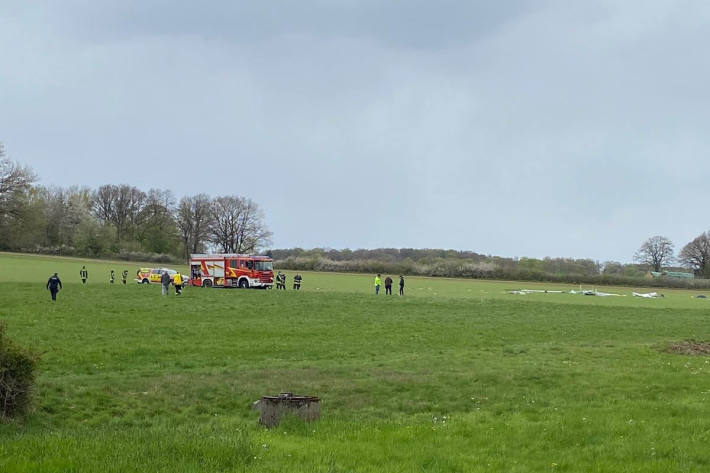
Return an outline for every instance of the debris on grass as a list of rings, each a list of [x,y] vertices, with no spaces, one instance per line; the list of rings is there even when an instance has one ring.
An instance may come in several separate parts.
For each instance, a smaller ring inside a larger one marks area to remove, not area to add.
[[[590,290],[582,290],[578,291],[572,290],[569,291],[570,294],[580,294],[588,296],[592,296],[605,297],[612,296],[625,297],[625,295],[621,294],[614,293],[610,293],[598,291],[595,289]]]
[[[285,392],[275,396],[264,396],[259,400],[252,404],[252,409],[257,409],[261,412],[259,422],[269,428],[277,426],[284,415],[294,415],[305,421],[310,421],[317,420],[320,416],[320,398],[313,396],[308,396],[294,395],[291,393]]]
[[[526,295],[535,293],[556,294],[567,294],[592,296],[603,297],[626,297],[627,294],[612,293],[599,291],[595,289],[581,289],[577,290],[573,289],[568,291],[556,290],[532,289],[522,289],[508,290],[507,293],[515,295]],[[648,299],[665,297],[663,293],[654,292],[646,293],[641,293],[633,292],[630,294],[634,297],[648,298]],[[706,295],[701,294],[691,297],[699,299],[708,299]]]
[[[646,293],[640,293],[632,292],[632,296],[636,297],[649,298],[656,298],[660,297],[663,298],[665,294],[660,294],[656,292]]]
[[[534,293],[552,293],[559,294],[564,293],[564,291],[558,290],[540,290],[522,289],[518,289],[520,290],[515,290],[507,291],[511,294],[524,295]]]
[[[602,297],[613,296],[617,296],[621,297],[626,295],[621,294],[602,292],[595,289],[589,290],[572,290],[568,291],[556,290],[541,290],[521,289],[516,290],[511,290],[507,293],[518,295],[525,295],[533,293],[558,294],[580,294],[590,296],[597,296]]]
[[[609,293],[597,291],[595,289],[595,293],[594,295],[601,297],[615,296],[624,297],[625,295],[614,293]]]
[[[697,341],[692,339],[679,342],[673,343],[663,351],[670,353],[683,355],[704,356],[710,356],[710,342]]]

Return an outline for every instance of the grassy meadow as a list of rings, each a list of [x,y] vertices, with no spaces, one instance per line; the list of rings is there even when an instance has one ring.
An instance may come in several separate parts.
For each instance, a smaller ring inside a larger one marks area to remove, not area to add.
[[[187,288],[181,296],[161,296],[159,286],[132,283],[136,268],[149,265],[8,254],[0,254],[0,316],[13,340],[42,353],[33,412],[23,421],[0,424],[0,472],[626,472],[710,472],[710,357],[667,353],[669,344],[689,339],[710,341],[710,299],[695,299],[696,291],[662,290],[665,297],[651,300],[631,297],[631,291],[651,292],[642,288],[599,288],[625,297],[594,297],[565,294],[510,295],[508,289],[580,289],[566,285],[406,277],[406,297],[374,295],[372,276],[305,272],[301,292],[289,290],[294,272],[288,271],[288,291],[234,290]],[[250,404],[260,397],[286,391],[322,398],[322,419],[309,424],[290,418],[274,429],[263,428]],[[51,273],[58,272],[65,287],[54,304],[44,286]],[[89,269],[89,284],[81,286],[78,272],[83,263]],[[115,268],[118,284],[108,285],[108,269]],[[129,285],[120,285],[120,271],[129,270]]]

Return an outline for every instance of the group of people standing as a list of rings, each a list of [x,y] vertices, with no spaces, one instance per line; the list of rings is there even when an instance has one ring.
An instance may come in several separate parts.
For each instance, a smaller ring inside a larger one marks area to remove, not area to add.
[[[183,281],[180,273],[176,273],[171,277],[168,271],[163,271],[160,279],[163,295],[169,294],[169,287],[171,282],[175,288],[176,295],[180,295],[183,287]],[[56,295],[61,288],[62,290],[62,284],[56,272],[49,279],[46,286],[51,293],[52,300],[56,302]],[[277,290],[286,290],[286,276],[283,272],[279,271],[275,277],[275,285]],[[385,293],[392,296],[392,290],[393,280],[389,275],[384,279]],[[293,278],[293,290],[300,290],[302,277],[298,272]],[[375,290],[375,294],[379,294],[379,291],[382,284],[381,274],[378,273],[374,280]],[[79,273],[83,284],[86,285],[88,278],[88,270],[83,265]],[[404,278],[401,274],[399,277],[399,295],[404,297],[404,290],[405,282]],[[111,268],[109,280],[110,284],[114,284],[115,278],[115,271]],[[128,271],[123,269],[122,276],[122,281],[124,285],[126,284]]]
[[[181,274],[177,273],[171,277],[167,271],[163,271],[161,278],[162,294],[166,296],[169,292],[169,287],[172,282],[175,289],[176,295],[181,295],[183,286],[183,280]],[[58,273],[54,273],[47,281],[46,287],[50,292],[53,301],[56,301],[57,293],[63,288]],[[86,285],[88,280],[88,271],[84,264],[80,270],[79,274],[83,285]],[[109,284],[115,284],[115,270],[111,268],[109,275]],[[124,269],[121,274],[122,283],[126,286],[127,282],[128,271]]]
[[[122,283],[126,286],[127,282],[128,271],[124,269],[121,275],[122,279]],[[110,284],[114,284],[115,280],[115,272],[112,268],[110,271],[110,275],[109,282]]]
[[[88,278],[88,271],[84,264],[79,272],[82,284],[86,285]],[[111,268],[109,275],[109,283],[114,285],[115,281],[115,270]],[[128,270],[124,269],[121,274],[122,282],[125,286],[127,283]]]
[[[386,294],[392,295],[392,287],[393,281],[391,277],[387,276],[384,282]],[[374,282],[375,286],[375,295],[379,294],[380,287],[382,286],[381,274],[378,273],[376,277]],[[399,277],[399,295],[404,297],[404,292],[405,280],[401,274]]]
[[[277,290],[281,289],[282,290],[286,290],[286,275],[280,271],[279,271],[275,277],[275,285]],[[293,290],[300,290],[302,280],[302,276],[298,273],[293,277]]]

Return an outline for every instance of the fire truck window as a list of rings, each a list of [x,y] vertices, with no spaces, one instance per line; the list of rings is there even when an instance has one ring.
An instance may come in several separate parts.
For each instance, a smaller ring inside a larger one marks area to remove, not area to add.
[[[255,261],[254,264],[256,270],[263,271],[271,271],[273,270],[273,266],[271,261]]]
[[[229,266],[232,268],[237,268],[239,267],[238,262],[238,260],[230,260]]]
[[[246,263],[248,268],[251,270],[252,268],[252,261],[247,261],[247,263]]]
[[[246,262],[244,260],[240,260],[240,263],[241,267],[245,267],[246,266]]]

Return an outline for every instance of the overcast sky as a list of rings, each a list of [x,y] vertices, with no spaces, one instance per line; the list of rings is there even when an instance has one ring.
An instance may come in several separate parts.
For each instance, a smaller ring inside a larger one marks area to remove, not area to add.
[[[629,262],[643,240],[658,233],[674,240],[677,249],[710,227],[708,215],[710,163],[710,2],[702,0],[492,1],[353,0],[201,1],[158,0],[82,1],[0,0],[0,139],[12,159],[31,166],[47,186],[130,184],[143,189],[170,189],[178,196],[200,193],[249,196],[263,208],[275,247],[419,247],[464,249],[501,256],[574,257]]]

